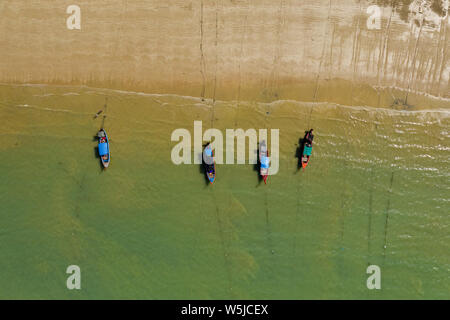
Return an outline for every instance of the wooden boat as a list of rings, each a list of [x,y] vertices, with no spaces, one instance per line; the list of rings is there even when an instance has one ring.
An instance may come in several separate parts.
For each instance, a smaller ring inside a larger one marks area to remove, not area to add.
[[[110,155],[109,142],[108,137],[105,130],[102,128],[98,133],[98,149],[99,155],[101,159],[102,164],[105,169],[109,167],[110,161]]]
[[[305,142],[302,154],[301,162],[303,171],[305,169],[309,162],[310,157],[312,152],[312,140],[313,136],[310,136],[312,131],[312,129],[306,134],[305,138],[306,142]]]
[[[263,179],[265,184],[267,183],[268,174],[269,170],[269,163],[270,161],[269,156],[269,152],[268,152],[265,140],[263,140],[260,144],[259,152],[260,168],[260,175],[261,175]]]
[[[203,163],[205,167],[205,169],[206,175],[210,183],[213,184],[215,180],[216,175],[216,171],[214,157],[214,152],[211,147],[209,143],[205,148],[204,150],[203,159]]]
[[[312,150],[312,145],[308,144],[305,144],[303,151],[302,158],[302,168],[305,169],[307,165],[308,165]]]

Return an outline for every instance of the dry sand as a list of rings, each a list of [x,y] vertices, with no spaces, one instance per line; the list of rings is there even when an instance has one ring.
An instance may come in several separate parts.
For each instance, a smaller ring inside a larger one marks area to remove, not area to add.
[[[0,4],[0,81],[4,83],[84,84],[93,86],[158,93],[172,93],[217,99],[272,101],[282,99],[335,102],[350,105],[390,106],[399,100],[401,104],[421,104],[419,100],[409,97],[408,91],[450,99],[449,82],[449,18],[437,15],[431,8],[432,0],[421,15],[417,7],[423,1],[401,1],[394,12],[390,6],[381,5],[390,1],[323,0],[261,0],[257,1],[235,0],[183,0],[163,1],[159,0],[107,1],[96,0],[68,1],[32,0],[27,1],[4,0]],[[66,7],[77,3],[81,9],[81,30],[68,30]],[[377,2],[381,7],[381,29],[369,30],[367,26],[367,8]],[[381,91],[372,88],[397,88],[393,98],[391,92],[379,95]],[[421,108],[429,108],[428,101],[422,103]],[[448,106],[448,101],[443,105],[439,102],[435,107]]]

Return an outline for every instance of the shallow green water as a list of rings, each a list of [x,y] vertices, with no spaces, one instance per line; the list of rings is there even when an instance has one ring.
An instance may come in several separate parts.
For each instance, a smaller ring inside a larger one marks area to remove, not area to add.
[[[175,128],[193,129],[193,120],[203,120],[204,129],[211,127],[212,102],[188,97],[134,94],[103,89],[35,86],[4,86],[0,87],[0,173],[2,180],[0,187],[0,298],[77,298],[224,299],[358,299],[429,298],[448,299],[450,290],[449,173],[449,111],[407,111],[280,101],[271,104],[215,101],[213,126],[225,132],[225,128],[280,128],[280,172],[269,178],[268,185],[258,184],[258,176],[252,165],[218,165],[216,182],[212,187],[207,185],[198,165],[173,165],[170,158],[171,149],[176,143],[169,140]],[[103,121],[92,116],[107,103],[106,125],[111,143],[112,161],[109,169],[103,173],[96,157],[94,136]],[[316,130],[315,144],[310,164],[305,172],[296,171],[295,144],[309,126]],[[73,264],[81,266],[82,290],[69,291],[66,287],[66,267]],[[371,263],[382,267],[382,290],[368,290],[366,269]]]

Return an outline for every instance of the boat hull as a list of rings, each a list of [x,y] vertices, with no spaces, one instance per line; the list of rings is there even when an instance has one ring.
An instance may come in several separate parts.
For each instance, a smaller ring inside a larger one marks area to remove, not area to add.
[[[215,162],[214,164],[214,171],[212,172],[207,172],[206,174],[208,179],[211,184],[213,184],[215,180],[216,175],[215,168]]]
[[[309,160],[309,159],[305,162],[302,161],[302,169],[305,169],[307,167]]]
[[[105,130],[103,130],[105,137],[106,142],[101,142],[102,137],[99,137],[98,144],[99,155],[100,157],[103,168],[106,169],[109,167],[110,163],[110,157],[109,140],[107,134]],[[106,157],[106,159],[103,158]]]
[[[212,167],[211,169],[210,164],[209,165],[204,162],[205,169],[205,173],[207,178],[211,185],[212,184],[213,184],[215,180],[216,174],[216,170],[214,158],[214,151],[211,151],[211,157],[209,161],[211,161],[213,162]],[[205,156],[206,149],[211,149],[210,145],[209,145],[205,147],[204,154],[203,156]]]
[[[106,169],[109,167],[109,161],[104,161],[102,158],[102,164],[105,170]]]
[[[266,185],[267,183],[267,181],[268,175],[263,175],[262,178],[263,176],[263,180]]]
[[[264,140],[261,144],[260,149],[259,160],[260,158],[260,164],[262,163],[262,160],[264,156],[269,157],[269,153],[266,146],[265,142]],[[268,168],[264,168],[260,165],[260,174],[265,184],[267,184],[268,174],[269,169]]]
[[[306,144],[303,149],[302,157],[301,159],[302,169],[305,169],[307,166],[309,162],[312,150],[312,145],[310,144]]]

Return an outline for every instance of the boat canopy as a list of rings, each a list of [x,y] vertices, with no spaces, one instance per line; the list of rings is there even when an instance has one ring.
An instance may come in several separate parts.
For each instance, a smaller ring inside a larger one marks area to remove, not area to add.
[[[99,143],[98,147],[99,151],[99,155],[102,156],[107,155],[108,153],[108,144],[106,143]]]
[[[269,161],[270,161],[269,157],[264,156],[262,157],[261,158],[261,168],[265,168],[263,169],[269,168]]]
[[[205,154],[210,157],[212,157],[213,156],[211,148],[206,148],[205,150]]]
[[[312,147],[308,146],[306,146],[305,145],[303,154],[307,156],[311,156],[312,151]]]

